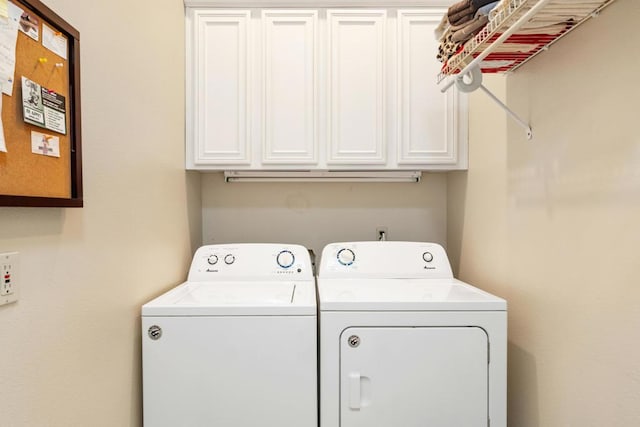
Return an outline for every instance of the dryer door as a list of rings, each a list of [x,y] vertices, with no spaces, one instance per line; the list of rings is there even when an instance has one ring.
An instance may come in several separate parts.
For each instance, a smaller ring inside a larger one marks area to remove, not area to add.
[[[353,327],[343,331],[340,345],[341,427],[387,427],[392,426],[415,427],[440,427],[447,426],[486,427],[488,422],[488,337],[483,329],[476,327]]]

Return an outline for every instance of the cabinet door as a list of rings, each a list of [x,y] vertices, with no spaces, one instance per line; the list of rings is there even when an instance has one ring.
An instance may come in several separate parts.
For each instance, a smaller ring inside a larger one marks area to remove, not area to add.
[[[399,10],[398,15],[398,53],[398,149],[397,156],[399,164],[436,164],[451,165],[458,161],[457,145],[466,138],[466,121],[462,122],[466,111],[461,104],[461,96],[455,86],[443,94],[435,81],[441,65],[435,58],[439,43],[434,39],[434,30],[439,24],[447,9],[430,9],[428,10]]]
[[[317,164],[318,79],[317,70],[318,45],[317,12],[312,10],[305,11],[265,10],[262,15],[263,65],[263,155],[262,162],[266,164],[280,163],[291,164]]]
[[[385,110],[386,96],[386,53],[385,38],[386,10],[328,10],[327,15],[329,39],[328,66],[329,100],[329,145],[327,163],[356,165],[361,164],[385,164],[386,160]]]
[[[250,141],[249,137],[250,115],[250,85],[249,80],[250,60],[249,38],[250,11],[242,11],[204,9],[189,9],[188,29],[187,64],[191,64],[187,78],[188,83],[187,92],[190,98],[187,107],[188,151],[187,161],[193,160],[193,166],[220,165],[248,165],[250,161]]]
[[[355,327],[344,330],[340,339],[340,425],[344,427],[387,427],[391,426],[414,427],[436,426],[483,427],[488,426],[488,337],[482,328],[473,327]]]

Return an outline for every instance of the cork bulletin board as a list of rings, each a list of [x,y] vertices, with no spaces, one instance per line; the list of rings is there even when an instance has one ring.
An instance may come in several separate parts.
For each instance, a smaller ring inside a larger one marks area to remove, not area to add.
[[[4,130],[5,152],[0,151],[0,206],[83,207],[82,182],[79,41],[79,32],[38,0],[7,0],[14,6],[12,11],[22,10],[20,22],[24,31],[18,31],[15,49],[15,68],[12,95],[2,94],[2,126]],[[29,109],[30,104],[35,106],[36,110]]]

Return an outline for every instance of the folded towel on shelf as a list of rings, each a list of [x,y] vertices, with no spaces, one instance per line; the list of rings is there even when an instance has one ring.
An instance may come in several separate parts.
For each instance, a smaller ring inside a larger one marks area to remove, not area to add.
[[[496,0],[471,0],[473,6],[476,10],[487,5],[491,3],[496,2]]]
[[[451,39],[453,33],[448,33],[440,44],[437,56],[438,62],[445,62],[460,50],[462,46],[460,43],[453,42]]]
[[[480,32],[486,25],[489,21],[488,16],[484,15],[475,18],[465,26],[458,30],[453,32],[452,37],[452,42],[463,43],[467,41]]]
[[[474,18],[475,11],[471,8],[469,8],[449,16],[448,17],[451,25],[463,25],[468,22]]]
[[[470,8],[475,12],[477,9],[497,0],[462,0],[449,7],[448,11],[448,15],[451,16],[451,15]]]
[[[448,9],[447,14],[448,19],[451,25],[462,25],[473,20],[476,15],[476,12],[487,5],[496,2],[496,0],[463,0],[453,5]]]
[[[448,30],[452,33],[454,33],[465,28],[470,25],[474,24],[476,18],[472,18],[467,21],[467,22],[460,24],[451,24]]]
[[[462,0],[458,2],[449,7],[448,12],[448,14],[451,21],[451,16],[462,11],[471,7],[472,7],[472,3],[471,0]]]
[[[483,16],[481,15],[489,16],[491,11],[501,2],[499,1],[492,1],[494,2],[485,5],[477,9],[477,10],[474,17]]]

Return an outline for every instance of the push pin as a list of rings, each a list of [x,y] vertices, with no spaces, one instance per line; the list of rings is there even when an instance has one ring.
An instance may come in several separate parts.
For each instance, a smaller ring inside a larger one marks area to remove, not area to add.
[[[56,63],[55,66],[57,68],[61,68],[65,65],[62,63]]]
[[[48,61],[48,59],[43,57],[40,57],[38,60],[40,64],[46,64]]]

